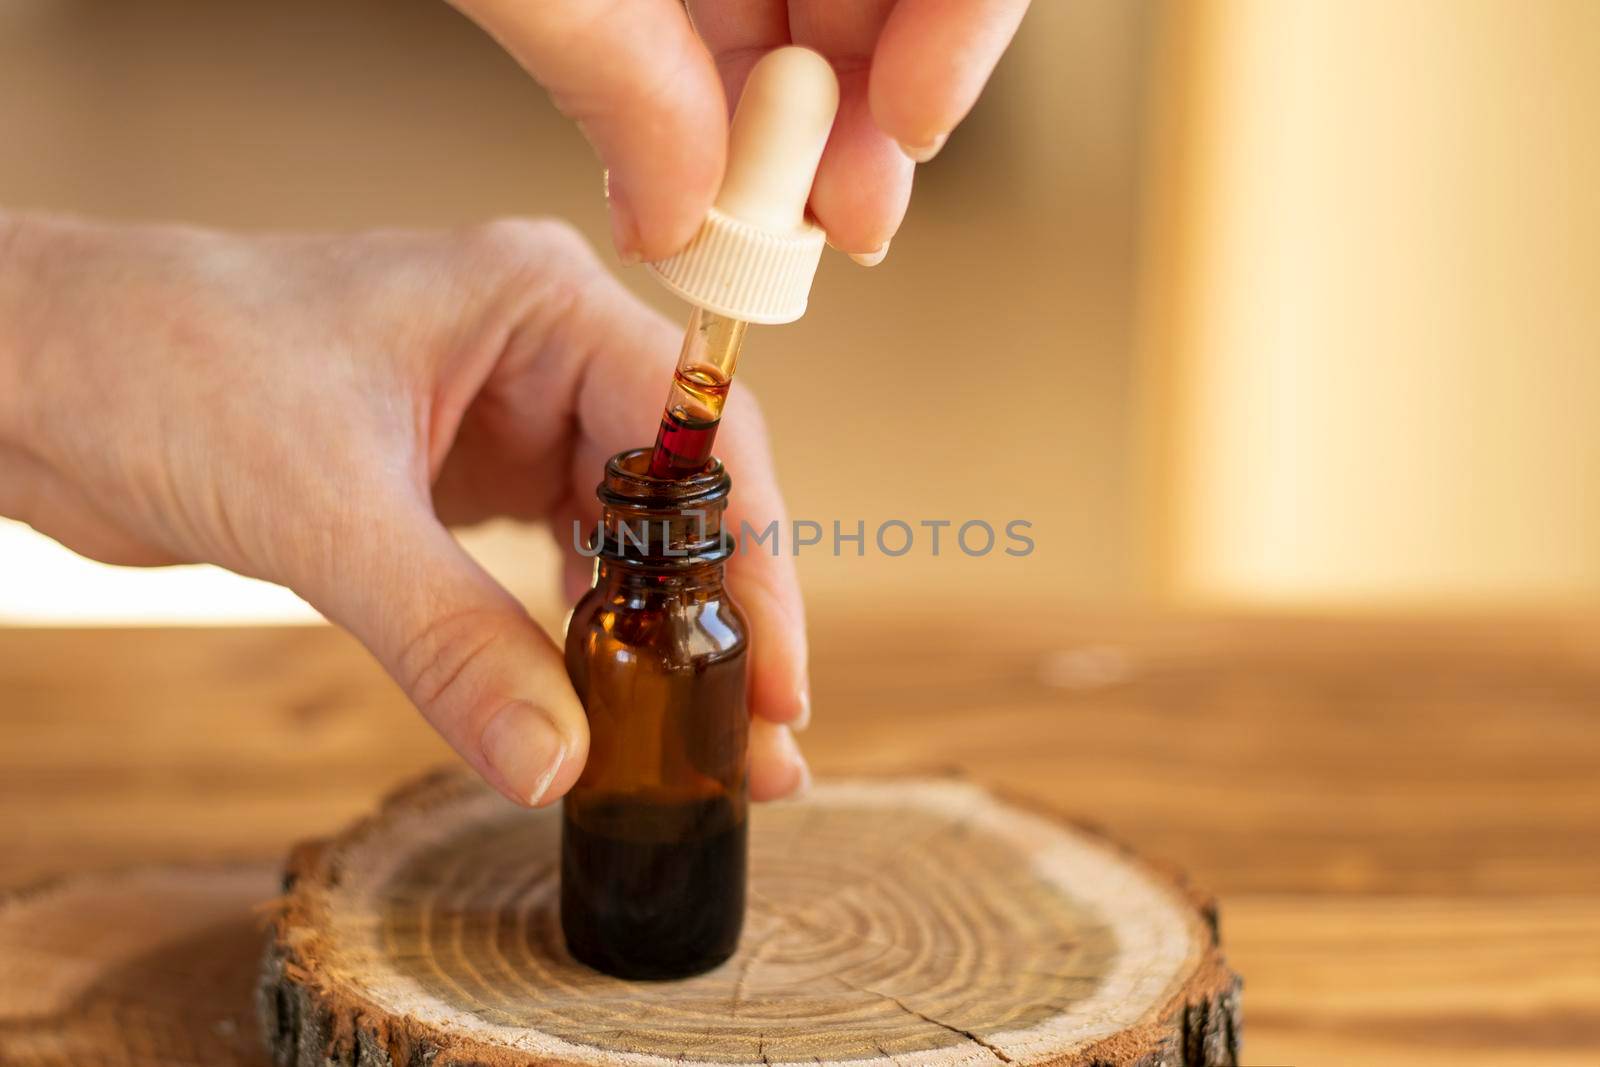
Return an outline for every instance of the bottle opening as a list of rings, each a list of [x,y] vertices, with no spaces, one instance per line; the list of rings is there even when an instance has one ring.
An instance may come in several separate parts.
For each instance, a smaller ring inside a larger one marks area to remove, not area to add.
[[[622,503],[658,501],[664,506],[677,506],[690,501],[725,498],[731,487],[731,481],[720,460],[712,457],[696,471],[665,477],[650,474],[652,452],[651,448],[636,448],[617,453],[607,463],[604,481],[598,490],[602,503],[611,503],[613,498]]]
[[[662,566],[700,564],[725,559],[733,548],[723,531],[722,516],[732,482],[719,460],[712,458],[700,470],[685,476],[662,478],[650,475],[651,449],[641,448],[618,453],[608,461],[605,478],[596,493],[603,506],[598,553],[602,558]]]

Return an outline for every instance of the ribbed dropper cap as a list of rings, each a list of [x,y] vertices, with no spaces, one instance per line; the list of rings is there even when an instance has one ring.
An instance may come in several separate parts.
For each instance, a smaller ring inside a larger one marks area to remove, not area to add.
[[[662,283],[686,301],[716,313],[749,322],[771,324],[794,321],[803,315],[825,240],[824,232],[806,217],[806,202],[838,105],[838,83],[830,64],[813,50],[793,46],[775,49],[752,68],[731,124],[727,167],[722,187],[699,232],[678,254],[647,265]]]

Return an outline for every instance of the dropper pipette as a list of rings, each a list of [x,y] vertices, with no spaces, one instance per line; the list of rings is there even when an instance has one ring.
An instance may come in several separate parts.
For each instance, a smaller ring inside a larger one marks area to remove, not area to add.
[[[709,461],[722,410],[730,388],[747,323],[697,307],[691,314],[653,452],[649,474],[659,478],[674,478],[697,472]]]
[[[698,471],[708,461],[748,323],[789,323],[803,315],[824,241],[823,231],[805,216],[810,189],[837,110],[838,84],[830,64],[816,52],[800,47],[784,47],[767,54],[751,70],[731,124],[727,166],[722,187],[698,234],[680,253],[648,265],[661,282],[693,306],[649,467],[652,477],[674,478]]]

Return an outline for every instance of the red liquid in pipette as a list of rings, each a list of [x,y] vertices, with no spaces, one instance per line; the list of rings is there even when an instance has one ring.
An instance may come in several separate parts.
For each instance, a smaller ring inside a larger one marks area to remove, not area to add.
[[[651,476],[661,478],[677,478],[698,472],[710,460],[723,406],[731,383],[709,368],[697,367],[676,371],[668,402],[660,424],[649,470]]]

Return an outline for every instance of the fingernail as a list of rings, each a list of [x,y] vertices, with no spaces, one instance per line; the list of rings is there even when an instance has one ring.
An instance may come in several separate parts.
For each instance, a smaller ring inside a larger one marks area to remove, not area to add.
[[[787,795],[791,797],[803,796],[811,788],[812,778],[810,769],[789,727],[779,727],[780,745],[794,773],[794,783]]]
[[[635,244],[634,227],[630,216],[626,216],[625,209],[619,207],[614,203],[612,209],[612,236],[620,264],[625,268],[634,266],[642,261],[642,255]]]
[[[801,798],[810,793],[813,785],[813,776],[808,764],[802,756],[797,753],[798,775],[797,783],[789,795],[793,798]]]
[[[545,712],[526,702],[515,702],[501,709],[491,720],[483,732],[481,743],[485,758],[503,780],[508,789],[529,806],[537,806],[543,801],[563,763],[566,753],[566,745],[554,724]]]
[[[797,702],[801,709],[799,713],[790,724],[792,730],[796,732],[804,731],[810,725],[812,714],[812,709],[809,688],[801,688],[797,694]]]
[[[928,162],[936,156],[947,141],[948,134],[939,134],[926,144],[918,145],[911,145],[901,142],[901,148],[905,155],[914,161],[920,163]]]
[[[876,249],[867,253],[852,253],[848,256],[856,263],[865,267],[873,267],[882,262],[887,255],[890,245],[890,241],[886,241]]]
[[[604,193],[610,208],[612,238],[622,267],[630,267],[639,263],[643,259],[636,245],[636,225],[625,195],[620,188],[612,183],[609,168],[603,172]]]

